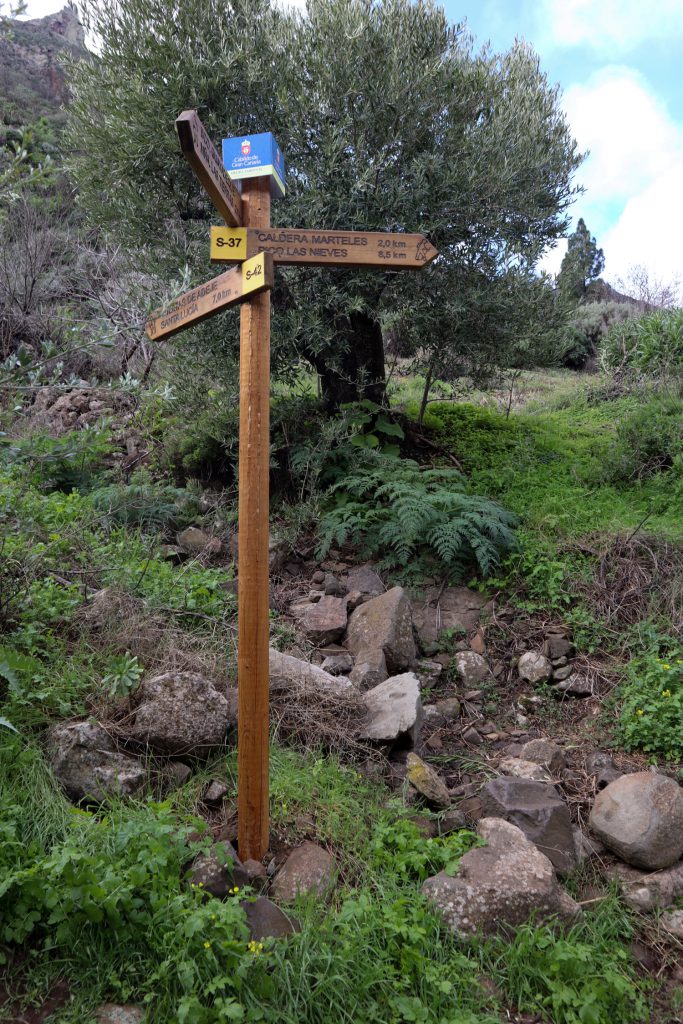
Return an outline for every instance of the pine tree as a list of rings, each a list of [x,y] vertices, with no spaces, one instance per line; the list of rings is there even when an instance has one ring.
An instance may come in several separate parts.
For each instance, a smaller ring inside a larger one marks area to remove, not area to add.
[[[562,262],[558,279],[558,286],[563,294],[580,301],[585,298],[588,284],[599,277],[604,269],[605,263],[603,249],[598,249],[595,238],[591,236],[583,218],[579,218],[576,230],[568,237],[568,248]]]

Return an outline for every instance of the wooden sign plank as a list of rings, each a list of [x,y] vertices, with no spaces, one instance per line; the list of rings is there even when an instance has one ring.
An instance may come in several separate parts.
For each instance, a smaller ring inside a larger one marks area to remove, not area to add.
[[[229,226],[237,226],[242,223],[241,206],[241,195],[224,168],[222,159],[212,142],[195,110],[183,111],[176,121],[176,127],[183,154],[221,216]]]
[[[238,262],[258,252],[270,252],[276,264],[331,265],[353,267],[378,267],[393,270],[422,268],[439,255],[436,249],[422,234],[340,231],[287,228],[233,228],[211,227],[210,257],[213,262]]]
[[[169,337],[235,304],[240,303],[255,294],[273,288],[273,260],[269,253],[260,253],[240,265],[183,294],[171,302],[167,308],[155,311],[146,322],[145,330],[149,338],[154,341]]]

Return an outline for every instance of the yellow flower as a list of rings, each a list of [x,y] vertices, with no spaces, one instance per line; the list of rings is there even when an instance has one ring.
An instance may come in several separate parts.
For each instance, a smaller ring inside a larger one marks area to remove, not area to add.
[[[664,697],[670,697],[671,693],[669,689],[666,689],[662,691],[661,695]]]
[[[263,943],[252,940],[247,944],[248,951],[255,955],[262,953],[264,948]]]
[[[213,914],[209,916],[211,921],[215,921],[216,920],[216,916],[217,915]]]
[[[644,715],[644,711],[641,709],[637,709],[636,711],[636,715],[639,717],[643,716]]]
[[[209,941],[205,941],[203,944],[205,949],[210,949],[211,947],[211,942]]]
[[[662,668],[665,670],[669,670],[671,666],[668,664],[664,663],[663,665],[662,663]]]
[[[239,892],[239,888],[238,886],[234,886],[233,888],[228,891],[232,894],[236,894]]]

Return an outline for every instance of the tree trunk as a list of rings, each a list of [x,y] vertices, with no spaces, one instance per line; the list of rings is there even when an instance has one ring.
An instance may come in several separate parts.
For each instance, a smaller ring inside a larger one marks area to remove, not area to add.
[[[365,313],[354,312],[345,317],[339,325],[340,351],[333,365],[321,354],[311,354],[310,358],[320,378],[324,409],[330,413],[336,412],[342,404],[368,399],[379,405],[386,404],[386,381],[383,340],[380,324]]]

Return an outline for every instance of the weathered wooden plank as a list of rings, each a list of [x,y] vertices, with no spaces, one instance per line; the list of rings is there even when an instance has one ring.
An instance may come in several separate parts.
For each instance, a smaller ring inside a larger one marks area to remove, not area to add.
[[[183,154],[221,216],[229,226],[237,226],[241,224],[241,194],[225,170],[221,157],[213,144],[196,111],[188,110],[180,114],[175,123]]]

